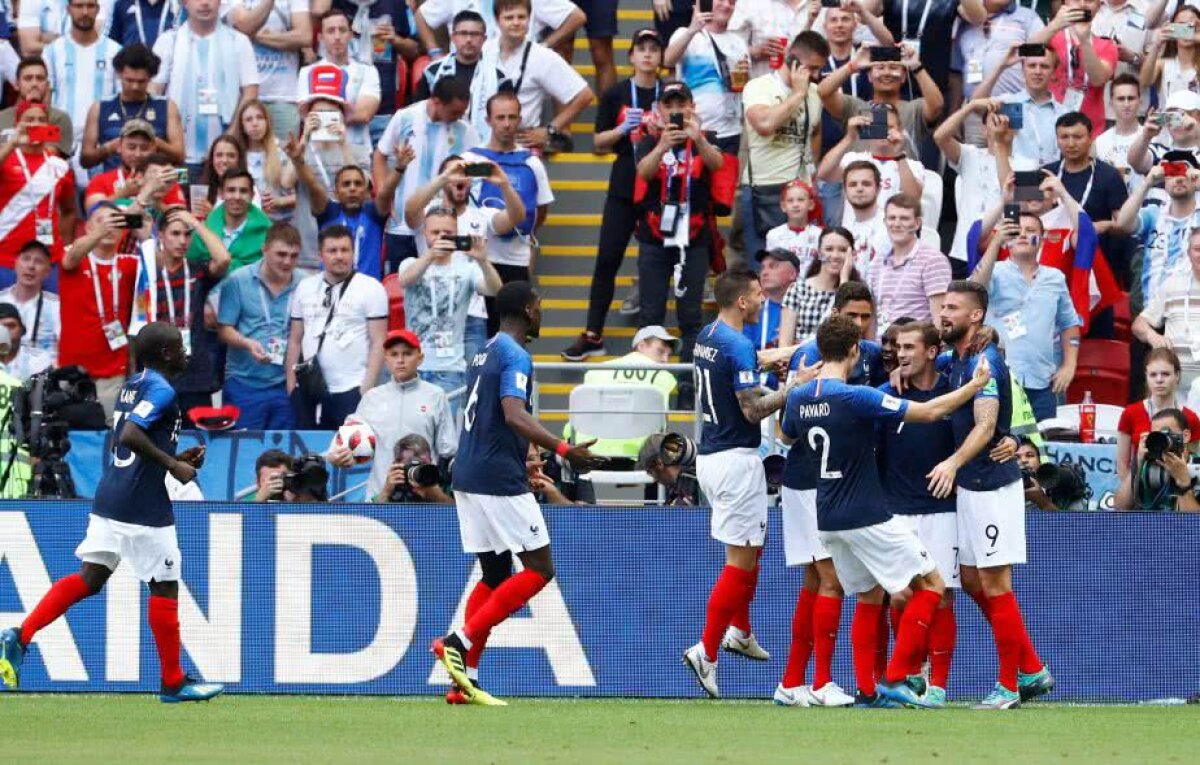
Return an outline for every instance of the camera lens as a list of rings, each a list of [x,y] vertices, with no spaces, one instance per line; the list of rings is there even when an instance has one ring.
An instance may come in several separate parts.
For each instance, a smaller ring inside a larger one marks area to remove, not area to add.
[[[406,476],[408,481],[411,485],[425,487],[434,486],[439,482],[440,476],[440,471],[435,464],[415,462],[408,465],[406,469]]]

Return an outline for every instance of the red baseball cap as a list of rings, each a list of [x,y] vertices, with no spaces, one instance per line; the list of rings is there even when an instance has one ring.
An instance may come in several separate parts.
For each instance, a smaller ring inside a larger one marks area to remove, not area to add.
[[[383,348],[386,349],[397,342],[403,342],[418,351],[421,351],[421,345],[417,336],[412,332],[406,329],[391,330],[387,335],[383,344]]]

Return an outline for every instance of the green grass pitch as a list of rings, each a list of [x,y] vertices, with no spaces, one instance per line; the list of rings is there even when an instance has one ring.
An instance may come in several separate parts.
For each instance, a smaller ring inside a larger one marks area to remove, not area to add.
[[[976,712],[961,707],[937,711],[891,710],[830,710],[779,708],[769,702],[513,699],[509,708],[447,707],[440,698],[222,697],[208,704],[162,705],[150,695],[0,695],[0,727],[7,757],[39,762],[148,763],[419,763],[619,763],[846,763],[1193,763],[1200,748],[1200,707],[1077,706],[1038,704],[1004,713]]]

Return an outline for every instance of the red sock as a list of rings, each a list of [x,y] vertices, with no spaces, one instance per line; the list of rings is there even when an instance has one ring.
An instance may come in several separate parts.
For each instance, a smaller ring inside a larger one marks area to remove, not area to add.
[[[1044,664],[1035,650],[1027,629],[1024,624],[1022,616],[1022,643],[1019,661],[1019,668],[1022,673],[1031,674],[1037,673],[1043,669]],[[1015,592],[1013,596],[1015,600]]]
[[[469,622],[487,601],[493,592],[492,588],[482,581],[476,584],[468,598],[465,609],[465,621]],[[485,648],[489,632],[472,639],[472,647],[468,650],[465,660],[466,666],[477,668],[482,653]]]
[[[891,633],[893,638],[898,638],[899,630],[899,626],[902,620],[903,610],[894,606],[889,607],[889,612],[891,623]]]
[[[933,621],[934,615],[940,600],[940,594],[929,590],[918,590],[913,594],[904,610],[892,658],[887,668],[886,679],[891,682],[902,680],[908,676],[920,673],[927,646],[928,630]]]
[[[181,650],[180,630],[178,615],[178,600],[151,595],[149,599],[148,612],[148,621],[154,637],[160,662],[163,684],[167,687],[175,687],[184,681],[184,674],[180,664]]]
[[[795,609],[792,625],[792,639],[782,684],[786,688],[794,688],[804,685],[805,670],[814,648],[814,611],[817,594],[802,587]]]
[[[928,651],[931,668],[930,681],[932,685],[946,690],[951,663],[956,641],[956,625],[952,601],[944,608],[940,608],[935,611],[928,633]]]
[[[991,610],[992,606],[988,598],[984,593],[982,589],[978,590],[966,591],[978,607],[987,621],[991,622]]]
[[[706,620],[702,637],[703,645],[709,661],[716,661],[718,649],[725,632],[737,610],[746,603],[754,580],[754,573],[727,564],[723,569],[711,592],[707,605]]]
[[[878,615],[878,622],[875,634],[876,642],[873,669],[876,682],[884,678],[887,666],[889,641],[891,634],[889,627],[888,609],[881,606]]]
[[[840,621],[842,606],[842,599],[817,594],[814,605],[812,626],[813,630],[814,662],[813,689],[818,690],[831,681],[832,663]]]
[[[523,606],[547,585],[548,581],[538,573],[530,569],[525,569],[504,581],[478,609],[472,618],[468,619],[463,630],[473,646],[476,640],[484,640],[494,627]]]
[[[20,639],[23,645],[28,645],[39,631],[59,618],[74,604],[92,594],[89,587],[78,573],[63,578],[54,583],[50,589],[28,615],[22,624]]]
[[[851,639],[853,662],[858,690],[865,695],[873,695],[875,691],[875,658],[878,640],[876,635],[880,625],[880,615],[884,610],[883,605],[857,602],[852,624]]]
[[[1010,592],[990,598],[993,631],[999,659],[999,682],[1010,691],[1016,691],[1018,687],[1017,676],[1023,643],[1027,638],[1017,601],[1014,593]]]
[[[759,565],[757,562],[751,572],[752,578],[749,588],[749,593],[745,603],[735,612],[730,624],[747,634],[751,634],[750,613],[750,605],[755,596],[756,592],[759,574]],[[762,548],[759,548],[758,558],[761,559],[761,554]]]

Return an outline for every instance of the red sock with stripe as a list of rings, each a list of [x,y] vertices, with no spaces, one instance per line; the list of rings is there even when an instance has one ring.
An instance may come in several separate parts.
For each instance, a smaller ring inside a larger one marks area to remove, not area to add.
[[[745,602],[735,613],[729,625],[737,628],[747,635],[751,634],[750,610],[750,606],[755,596],[758,582],[760,567],[757,561],[751,572],[752,580],[749,589],[749,593]],[[758,559],[761,560],[762,548],[759,548]]]
[[[55,582],[25,619],[21,627],[20,641],[24,645],[28,645],[39,631],[59,618],[73,605],[92,594],[89,587],[77,572]]]
[[[702,636],[703,646],[708,660],[716,661],[720,643],[735,613],[748,602],[751,589],[754,582],[754,573],[727,564],[723,569],[711,592],[706,609],[706,621]]]
[[[911,597],[903,613],[894,651],[886,672],[886,678],[890,683],[902,680],[911,675],[919,674],[926,653],[928,642],[928,631],[933,621],[934,615],[940,600],[940,594],[929,590],[917,590]]]
[[[956,641],[956,625],[952,601],[943,608],[939,608],[934,612],[933,621],[928,632],[928,651],[930,663],[930,684],[944,689],[947,688],[948,677]]]
[[[884,610],[883,605],[858,602],[855,611],[852,623],[851,636],[853,663],[858,691],[869,696],[874,695],[876,681],[875,660],[878,641],[877,634],[880,624],[880,615]]]
[[[465,608],[465,621],[469,622],[492,595],[493,589],[481,580],[475,586],[469,596]],[[488,633],[474,638],[465,658],[465,664],[469,667],[477,668],[488,637]]]
[[[160,662],[162,680],[165,687],[174,688],[184,681],[184,674],[181,667],[181,644],[178,614],[178,600],[159,596],[151,595],[148,604],[148,622],[153,634]]]
[[[813,622],[814,670],[812,686],[814,690],[818,690],[831,681],[832,663],[842,610],[842,599],[817,594],[813,610]]]
[[[792,625],[792,639],[782,683],[783,688],[794,688],[804,685],[806,667],[814,649],[814,613],[817,594],[802,587],[795,609]]]
[[[470,641],[472,648],[476,640],[484,640],[494,627],[523,606],[547,585],[548,580],[532,569],[525,569],[506,579],[478,609],[474,616],[466,621],[463,631]]]
[[[990,598],[993,629],[999,661],[999,682],[1010,691],[1017,691],[1018,686],[1017,676],[1023,644],[1027,638],[1017,601],[1014,593],[1010,592]]]

